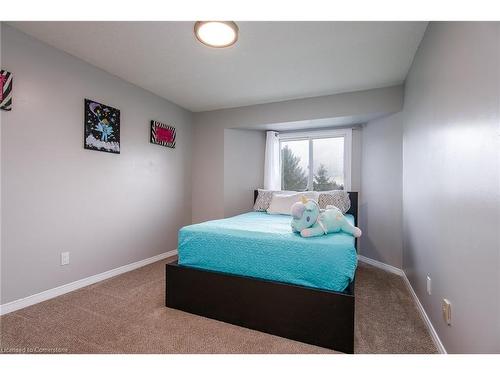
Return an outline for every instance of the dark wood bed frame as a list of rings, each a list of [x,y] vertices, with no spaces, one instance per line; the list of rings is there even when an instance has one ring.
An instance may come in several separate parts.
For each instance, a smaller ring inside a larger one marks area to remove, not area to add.
[[[355,310],[354,281],[342,292],[337,292],[236,275],[181,266],[174,262],[166,265],[166,306],[172,308],[275,335],[347,353],[354,353],[354,314]],[[351,207],[348,213],[353,215],[357,225],[358,211],[358,192],[349,192]],[[254,202],[258,192],[254,191]]]

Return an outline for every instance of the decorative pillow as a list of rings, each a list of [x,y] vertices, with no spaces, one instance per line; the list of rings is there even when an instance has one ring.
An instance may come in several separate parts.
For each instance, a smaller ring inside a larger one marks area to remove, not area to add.
[[[343,190],[331,190],[333,191],[320,192],[318,202],[321,209],[326,209],[327,206],[331,205],[337,207],[344,215],[349,209],[351,204],[350,201],[349,196],[347,192]]]
[[[272,198],[273,192],[272,190],[264,190],[258,189],[258,194],[253,207],[254,211],[266,211],[269,207]]]
[[[272,196],[271,202],[267,211],[268,214],[272,214],[291,215],[291,208],[293,204],[300,201],[302,196],[304,196],[308,199],[318,201],[318,192],[302,192],[300,193],[289,194],[279,193],[274,193]]]
[[[297,192],[291,191],[276,191],[270,190],[258,189],[258,195],[256,199],[253,207],[254,211],[267,211],[271,202],[272,197],[273,193],[286,194],[293,194]]]

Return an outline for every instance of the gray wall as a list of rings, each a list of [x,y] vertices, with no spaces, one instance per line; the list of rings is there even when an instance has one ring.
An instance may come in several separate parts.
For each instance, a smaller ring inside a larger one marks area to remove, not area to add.
[[[377,115],[381,116],[385,114],[398,112],[402,109],[403,101],[403,86],[396,86],[324,96],[249,106],[194,113],[195,121],[200,124],[217,124],[225,128],[233,127],[251,129],[258,127],[263,124],[274,124],[287,122],[306,121],[321,119],[328,119],[351,118]]]
[[[254,188],[263,186],[263,171],[265,151],[265,132],[233,129],[224,129],[224,216],[227,217],[250,211],[253,206],[253,192]]]
[[[191,114],[184,109],[100,70],[82,61],[35,40],[3,24],[2,37],[2,64],[15,74],[13,112],[2,112],[1,144],[2,206],[2,247],[1,304],[159,254],[177,248],[177,232],[180,227],[191,222]],[[121,154],[117,155],[83,149],[83,98],[90,98],[121,109]],[[177,148],[171,149],[149,144],[149,123],[151,119],[167,122],[177,127]],[[70,251],[71,265],[59,266],[61,251]]]
[[[351,191],[357,191],[361,196],[362,184],[362,128],[355,127],[352,131],[352,138],[351,161]]]
[[[416,56],[406,82],[404,116],[403,155],[404,270],[447,350],[452,353],[500,352],[500,243],[499,239],[500,227],[500,136],[499,128],[500,80],[500,23],[450,23],[430,23]],[[441,314],[441,300],[444,296],[452,303],[452,326],[446,326]],[[431,274],[433,282],[432,296],[426,295],[426,274]]]
[[[228,212],[232,210],[211,197],[223,197],[225,192],[224,185],[225,181],[224,170],[225,161],[224,148],[224,129],[257,129],[261,130],[273,129],[275,124],[279,124],[280,131],[286,129],[287,122],[297,130],[297,122],[318,119],[329,119],[323,123],[327,126],[330,120],[334,123],[340,120],[382,116],[390,113],[399,112],[402,108],[402,86],[347,93],[315,98],[303,99],[245,107],[214,111],[194,113],[193,144],[193,183],[192,194],[193,210],[192,214],[193,222],[200,222],[206,220],[221,218],[225,216],[225,207]],[[353,131],[353,174],[352,181],[353,189],[359,190],[361,183],[360,172],[357,176],[355,171],[360,171],[361,155],[360,149],[361,143],[361,131]],[[259,168],[248,171],[253,175],[263,174],[263,163],[259,166],[252,162],[250,168]],[[234,192],[242,196],[247,194],[248,187]],[[310,126],[306,121],[301,125],[305,127]],[[266,146],[262,140],[261,148]]]
[[[362,148],[360,210],[360,225],[363,231],[363,235],[360,239],[359,250],[362,255],[399,268],[402,268],[402,137],[403,125],[401,112],[393,115],[367,123],[362,129]]]
[[[215,124],[197,124],[195,112],[194,117],[192,156],[193,161],[192,170],[192,222],[196,223],[208,220],[224,218],[224,203],[219,200],[224,198],[224,127],[220,127]]]

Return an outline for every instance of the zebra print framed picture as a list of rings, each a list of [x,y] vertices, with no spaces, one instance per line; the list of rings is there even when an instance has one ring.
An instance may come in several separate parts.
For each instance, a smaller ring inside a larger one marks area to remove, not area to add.
[[[170,126],[166,124],[156,121],[152,120],[151,122],[150,141],[151,143],[167,147],[174,148],[176,143],[176,132],[175,127]]]
[[[0,109],[7,111],[10,111],[12,108],[12,87],[13,77],[12,73],[4,70],[0,70]]]

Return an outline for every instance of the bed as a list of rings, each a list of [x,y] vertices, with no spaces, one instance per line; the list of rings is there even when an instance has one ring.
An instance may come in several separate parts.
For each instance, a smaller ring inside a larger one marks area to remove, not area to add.
[[[182,228],[179,234],[178,261],[166,265],[166,306],[249,328],[352,354],[354,343],[354,280],[357,261],[355,238],[343,233],[306,239],[290,231],[290,216],[251,212],[230,218],[192,225]],[[355,225],[357,217],[357,193],[350,191],[351,208],[346,215]]]
[[[341,232],[335,235],[304,238],[290,230],[290,215],[270,215],[264,212],[250,212],[221,220],[215,220],[184,227],[179,231],[178,260],[179,265],[232,274],[252,277],[333,291],[344,291],[353,280],[357,262],[357,258],[353,236]],[[345,215],[352,224],[354,220],[352,215]]]

